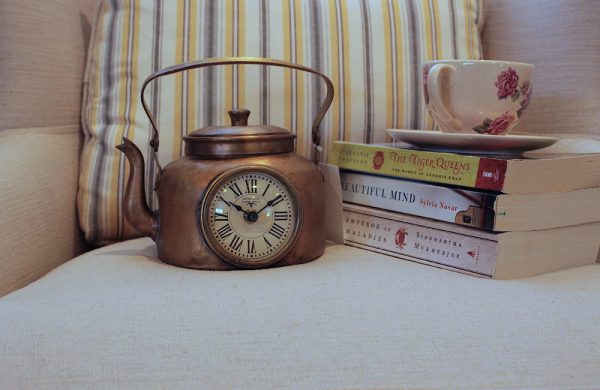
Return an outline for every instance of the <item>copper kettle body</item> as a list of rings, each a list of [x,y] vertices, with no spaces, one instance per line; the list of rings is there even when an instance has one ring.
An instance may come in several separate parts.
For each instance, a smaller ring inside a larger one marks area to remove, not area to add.
[[[327,87],[327,95],[312,123],[313,161],[296,154],[294,150],[295,135],[275,126],[247,126],[248,110],[230,110],[232,126],[215,126],[194,131],[185,137],[185,156],[161,168],[156,160],[159,172],[155,187],[159,209],[155,214],[148,208],[144,188],[144,162],[142,154],[135,144],[126,137],[117,148],[124,153],[130,163],[130,173],[123,200],[124,217],[139,232],[155,241],[159,258],[164,262],[181,267],[212,270],[226,270],[302,264],[322,256],[325,246],[324,217],[324,179],[318,167],[318,125],[325,114],[333,98],[333,86],[328,78],[313,69],[279,60],[241,57],[237,58],[217,58],[179,65],[156,72],[147,78],[142,89],[142,104],[151,121],[154,131],[150,145],[158,151],[158,129],[144,99],[144,91],[149,82],[160,76],[205,66],[235,64],[253,64],[277,66],[306,71],[321,76]]]

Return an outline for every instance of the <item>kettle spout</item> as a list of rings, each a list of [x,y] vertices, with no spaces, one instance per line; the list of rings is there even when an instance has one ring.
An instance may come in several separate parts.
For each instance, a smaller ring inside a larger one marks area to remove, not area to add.
[[[130,224],[138,231],[144,235],[156,240],[158,231],[158,217],[152,213],[147,204],[146,200],[144,178],[144,160],[141,152],[133,142],[124,137],[123,143],[115,147],[120,151],[126,155],[130,165],[130,172],[123,200],[123,206],[125,217]]]

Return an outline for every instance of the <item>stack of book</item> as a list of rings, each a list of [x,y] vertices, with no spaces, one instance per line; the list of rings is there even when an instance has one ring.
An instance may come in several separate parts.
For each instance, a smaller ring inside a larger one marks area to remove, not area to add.
[[[418,262],[480,276],[503,279],[530,276],[595,263],[600,247],[600,154],[584,154],[536,155],[532,153],[527,157],[509,158],[469,155],[420,150],[400,145],[373,145],[345,142],[334,142],[328,162],[339,167],[344,205],[344,242],[349,245]]]

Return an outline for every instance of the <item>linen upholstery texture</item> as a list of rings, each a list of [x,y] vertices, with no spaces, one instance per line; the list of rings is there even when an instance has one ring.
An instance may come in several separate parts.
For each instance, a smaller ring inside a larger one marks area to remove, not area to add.
[[[144,388],[304,388],[308,389],[331,388],[451,388],[458,389],[513,388],[593,389],[599,387],[600,335],[599,331],[600,265],[588,266],[521,280],[499,281],[476,278],[338,245],[329,247],[322,258],[304,265],[256,271],[211,272],[186,270],[159,263],[152,240],[143,238],[105,247],[68,262],[41,280],[0,300],[0,377],[5,388]]]
[[[37,279],[55,267],[81,253],[81,243],[74,204],[77,185],[77,171],[80,141],[79,126],[75,126],[55,128],[56,133],[42,133],[40,129],[25,129],[16,134],[0,132],[0,153],[2,160],[0,167],[0,245],[0,297]],[[33,146],[44,152],[40,159],[30,159],[25,156]]]
[[[487,59],[511,60],[535,64],[534,87],[531,104],[514,132],[565,137],[600,138],[600,73],[597,68],[600,61],[600,2],[585,0],[562,1],[544,0],[504,0],[485,2],[487,16],[483,34],[484,54]]]
[[[324,160],[331,141],[339,139],[371,143],[387,141],[385,128],[432,128],[432,123],[422,99],[421,61],[440,58],[481,58],[479,35],[483,8],[478,0],[361,1],[357,0],[279,1],[275,2],[250,0],[222,1],[135,2],[118,0],[102,2],[90,51],[83,108],[83,122],[87,142],[83,151],[78,200],[80,224],[90,242],[100,245],[140,235],[124,219],[121,207],[128,167],[125,157],[114,148],[125,135],[139,146],[147,162],[151,152],[148,143],[150,124],[139,102],[139,93],[144,79],[158,69],[207,57],[246,56],[270,57],[310,66],[328,75],[335,85],[336,97],[321,126]],[[183,154],[183,138],[188,132],[201,127],[228,123],[227,109],[248,108],[253,112],[249,123],[270,123],[289,129],[298,135],[296,152],[308,156],[311,148],[310,125],[325,91],[319,80],[296,72],[251,66],[202,69],[160,79],[148,91],[147,98],[160,129],[159,161],[164,165]],[[146,164],[146,188],[151,210],[157,207],[152,191],[156,169],[153,164]]]
[[[95,8],[95,1],[59,0],[50,2],[34,0],[30,1],[5,0],[0,2],[0,94],[0,187],[0,296],[19,288],[42,276],[53,268],[81,253],[84,247],[78,227],[75,205],[81,140],[80,119],[81,83],[91,25],[89,18]]]
[[[32,285],[0,299],[0,388],[268,388],[303,387],[318,388],[600,388],[597,367],[600,342],[597,304],[600,266],[596,265],[521,280],[505,281],[482,280],[346,247],[328,248],[325,257],[307,265],[270,270],[218,273],[178,269],[157,262],[151,241],[145,239],[114,245],[70,261]],[[486,24],[498,14],[519,16],[507,19],[504,28],[484,30],[484,39],[494,45],[519,23],[537,18],[537,1],[491,1]],[[27,272],[36,272],[56,250],[52,244],[35,256],[8,253],[7,239],[28,245],[37,234],[48,234],[58,226],[29,230],[27,238],[7,234],[19,221],[0,226],[1,261],[18,263],[28,257]],[[20,153],[23,161],[0,173],[2,184],[43,168],[45,163],[72,152],[70,146],[45,156],[39,143],[19,143],[27,153]],[[511,59],[503,55],[518,49],[539,67],[536,59],[545,57],[546,42],[532,40],[532,34],[515,40],[494,58]],[[596,21],[554,18],[547,31],[555,37],[586,21],[582,37],[596,38],[584,32],[594,30]],[[20,190],[11,190],[11,208],[27,211],[35,201],[19,202],[30,194],[33,181],[28,180]],[[2,152],[21,136],[27,137],[28,131],[10,131],[11,138],[0,137]],[[591,0],[578,4],[590,11],[597,1]],[[537,83],[534,97],[549,89]],[[48,2],[41,8],[27,10],[34,13],[59,2]],[[560,98],[560,90],[552,90],[549,97]],[[558,123],[560,112],[549,113]],[[10,76],[28,77],[19,71]],[[75,178],[70,168],[64,175]],[[560,133],[561,127],[548,127]],[[63,23],[81,23],[70,19]]]

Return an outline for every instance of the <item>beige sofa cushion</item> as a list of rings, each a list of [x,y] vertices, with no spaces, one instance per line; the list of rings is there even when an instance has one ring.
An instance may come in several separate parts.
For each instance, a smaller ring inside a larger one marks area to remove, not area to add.
[[[151,154],[148,144],[150,125],[140,103],[140,89],[145,78],[159,68],[209,57],[240,56],[271,57],[314,67],[331,77],[336,91],[332,107],[321,126],[324,161],[331,141],[340,139],[371,143],[386,141],[386,128],[432,128],[432,123],[423,101],[420,63],[424,60],[440,58],[481,58],[479,31],[483,18],[480,0],[431,1],[360,1],[354,0],[301,2],[258,2],[247,0],[232,2],[182,2],[168,6],[157,6],[155,2],[103,1],[91,46],[82,122],[88,139],[83,152],[78,204],[82,229],[91,243],[104,244],[140,235],[124,220],[120,204],[127,170],[125,160],[114,147],[126,136],[138,145],[145,156]],[[159,159],[163,166],[183,154],[183,138],[188,132],[201,127],[228,123],[227,110],[246,107],[252,111],[250,124],[267,123],[281,126],[297,134],[297,153],[309,156],[311,147],[310,124],[324,93],[320,80],[287,70],[243,66],[202,69],[160,79],[147,90],[147,99],[161,129]],[[152,165],[146,168],[147,194],[153,210],[157,206],[151,195],[156,170]]]
[[[329,246],[324,257],[306,265],[254,271],[192,271],[166,265],[155,260],[155,247],[149,239],[139,239],[106,247],[68,262],[39,281],[0,300],[0,387],[45,389],[64,388],[207,388],[528,388],[599,388],[598,362],[600,358],[600,264],[530,278],[508,281],[480,279],[343,246]]]

